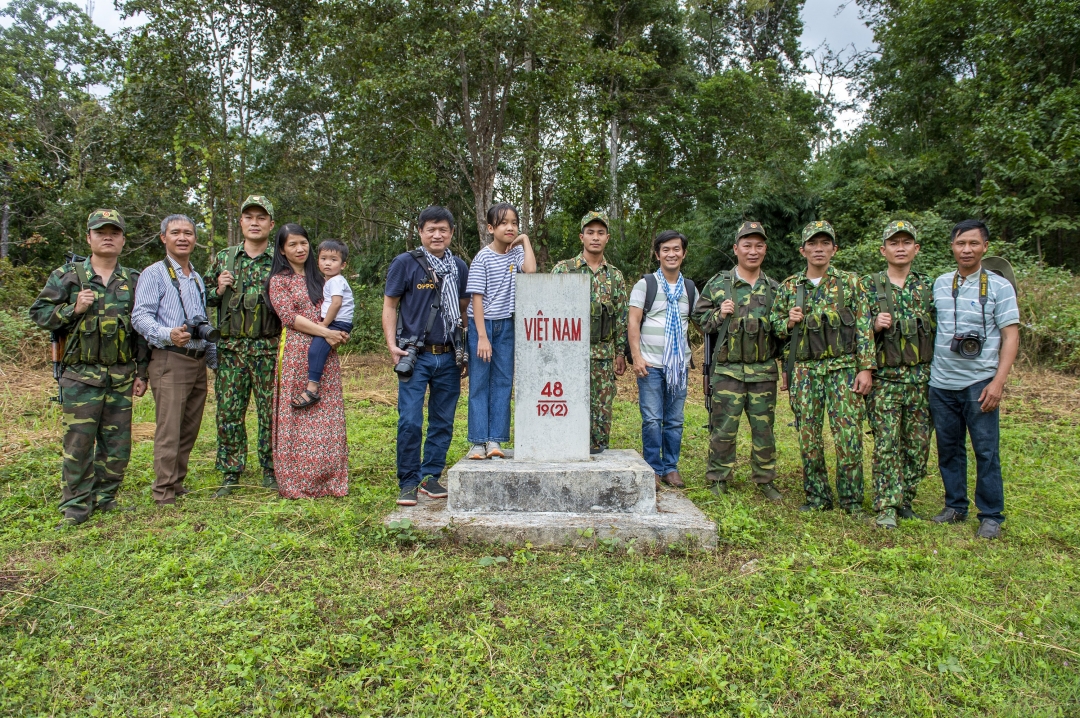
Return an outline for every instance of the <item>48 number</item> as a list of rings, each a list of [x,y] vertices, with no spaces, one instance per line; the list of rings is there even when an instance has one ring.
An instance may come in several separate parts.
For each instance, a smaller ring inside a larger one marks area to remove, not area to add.
[[[563,394],[563,388],[561,382],[547,382],[541,391],[541,395],[547,397],[561,397]]]

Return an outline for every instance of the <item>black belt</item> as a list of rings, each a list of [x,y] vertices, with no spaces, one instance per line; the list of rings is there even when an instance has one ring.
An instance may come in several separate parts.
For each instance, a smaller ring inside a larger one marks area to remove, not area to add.
[[[201,359],[206,356],[206,351],[173,346],[158,347],[158,349],[175,353],[194,359]]]
[[[433,345],[435,344],[425,344],[422,349],[423,352],[437,355],[447,353],[452,353],[454,349],[453,345],[449,344]]]

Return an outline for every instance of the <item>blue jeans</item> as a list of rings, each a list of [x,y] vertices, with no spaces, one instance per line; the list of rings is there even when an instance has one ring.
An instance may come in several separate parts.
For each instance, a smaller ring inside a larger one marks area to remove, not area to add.
[[[682,390],[673,392],[668,386],[664,368],[648,367],[647,377],[637,379],[642,426],[643,457],[660,477],[677,470],[681,446],[684,418],[684,405],[687,391],[685,385]]]
[[[491,361],[483,361],[477,354],[478,338],[474,319],[469,317],[469,386],[468,441],[473,444],[481,444],[490,441],[509,442],[510,422],[510,407],[514,368],[514,318],[484,320],[486,333],[492,349]]]
[[[461,390],[460,369],[456,366],[453,353],[435,354],[424,352],[418,354],[413,375],[408,379],[399,379],[398,395],[397,470],[399,489],[404,490],[418,486],[423,478],[441,476],[445,465],[446,454],[453,436],[454,419]],[[421,463],[421,441],[424,401],[429,389],[427,438]]]
[[[939,467],[944,486],[945,506],[965,516],[970,508],[967,493],[967,457],[965,435],[969,435],[977,466],[975,502],[980,520],[987,518],[1003,522],[1004,497],[999,448],[999,411],[982,412],[978,396],[991,380],[987,379],[960,390],[949,390],[930,387],[930,408],[937,436]]]
[[[321,381],[326,361],[331,350],[330,346],[326,340],[321,337],[314,337],[308,349],[308,381],[317,383]],[[353,323],[333,321],[328,325],[328,329],[352,333]]]

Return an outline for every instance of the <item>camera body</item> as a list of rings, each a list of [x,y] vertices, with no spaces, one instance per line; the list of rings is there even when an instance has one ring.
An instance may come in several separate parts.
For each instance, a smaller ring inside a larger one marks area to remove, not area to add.
[[[204,315],[198,315],[191,318],[185,326],[193,338],[200,339],[210,343],[216,343],[220,338],[220,331],[212,325]]]
[[[971,359],[978,357],[981,353],[983,348],[984,340],[980,333],[975,331],[971,331],[966,333],[956,333],[952,338],[950,344],[950,350],[964,358]]]
[[[406,356],[402,357],[394,367],[394,371],[398,374],[401,379],[409,379],[413,374],[420,347],[419,337],[413,336],[407,339],[399,339],[398,344],[399,348],[406,351]]]

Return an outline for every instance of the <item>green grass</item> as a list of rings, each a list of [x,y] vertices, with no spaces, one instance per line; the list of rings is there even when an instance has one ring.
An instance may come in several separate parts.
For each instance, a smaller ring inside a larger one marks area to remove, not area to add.
[[[905,522],[897,532],[882,533],[837,513],[802,515],[797,447],[785,399],[779,413],[781,507],[757,498],[740,464],[735,493],[717,500],[702,485],[707,437],[700,395],[689,408],[682,465],[692,499],[721,526],[721,550],[710,555],[608,546],[570,552],[418,542],[382,528],[381,519],[393,509],[395,410],[384,404],[388,375],[370,370],[349,398],[350,494],[343,500],[285,501],[254,487],[222,502],[209,499],[216,484],[212,411],[209,406],[193,461],[194,492],[175,507],[156,509],[150,498],[152,443],[137,443],[122,498],[139,508],[132,514],[96,516],[80,529],[57,533],[58,441],[39,439],[0,469],[0,715],[752,716],[762,715],[973,716],[1080,716],[1080,570],[1080,440],[1075,409],[1013,397],[1002,420],[1008,519],[1003,540],[993,544],[973,540],[974,526]],[[5,410],[6,446],[24,432],[55,424],[55,409],[35,395],[21,411]],[[619,400],[614,446],[639,448],[637,405]],[[932,514],[941,504],[941,481],[932,470],[915,507]],[[465,452],[464,396],[451,461]],[[135,421],[152,421],[152,402],[138,401]]]

